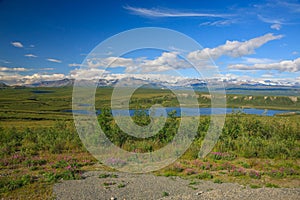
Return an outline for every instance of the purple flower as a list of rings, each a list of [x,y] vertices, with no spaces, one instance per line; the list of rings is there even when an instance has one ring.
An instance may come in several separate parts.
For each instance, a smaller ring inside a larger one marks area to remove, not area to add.
[[[69,165],[65,168],[68,170],[70,170],[72,168],[71,165]]]

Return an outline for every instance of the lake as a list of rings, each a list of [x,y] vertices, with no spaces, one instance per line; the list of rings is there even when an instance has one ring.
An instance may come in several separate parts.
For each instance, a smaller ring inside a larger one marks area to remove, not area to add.
[[[153,115],[156,116],[166,116],[166,114],[172,112],[172,111],[176,111],[176,116],[196,116],[203,115],[211,115],[212,113],[212,109],[210,108],[187,108],[171,107],[168,107],[164,108],[156,108]],[[242,109],[238,108],[215,108],[213,114],[229,114],[233,113],[240,112],[247,114],[261,115],[268,116],[273,116],[277,114],[280,114],[290,112],[294,112],[290,110],[276,110],[268,109],[246,108]],[[128,111],[123,109],[115,109],[117,110],[112,110],[113,115],[126,116],[128,116]],[[86,110],[65,110],[62,112],[72,112],[76,114],[93,114],[93,112]],[[140,110],[131,109],[130,111],[129,109],[129,115],[132,116],[137,112],[142,111]],[[96,113],[98,116],[101,112],[101,110],[97,110]],[[150,111],[149,110],[145,110],[145,112],[149,115]]]

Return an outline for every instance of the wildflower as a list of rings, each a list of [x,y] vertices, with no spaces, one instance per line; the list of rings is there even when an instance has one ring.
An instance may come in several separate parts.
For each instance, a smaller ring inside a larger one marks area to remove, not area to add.
[[[70,170],[72,168],[71,165],[69,165],[65,168],[68,170]]]

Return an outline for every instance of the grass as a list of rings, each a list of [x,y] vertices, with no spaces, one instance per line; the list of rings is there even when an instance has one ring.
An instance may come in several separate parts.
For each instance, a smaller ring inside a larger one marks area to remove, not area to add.
[[[252,184],[251,183],[250,188],[254,189],[261,188],[261,186],[259,185]]]
[[[72,88],[27,88],[23,89],[1,89],[0,106],[0,198],[9,199],[51,199],[53,184],[61,180],[80,179],[82,173],[88,170],[109,169],[101,165],[87,152],[78,136],[73,123],[72,114],[61,111],[71,109],[71,100]],[[190,186],[198,183],[199,179],[210,180],[217,183],[228,182],[235,182],[252,187],[300,187],[300,122],[300,115],[271,117],[237,114],[227,115],[222,135],[212,152],[204,159],[197,159],[198,152],[210,121],[209,117],[202,116],[196,139],[193,144],[182,157],[173,164],[154,173],[165,176],[179,176],[190,179]],[[99,116],[99,121],[106,126],[107,134],[115,144],[128,151],[150,152],[160,148],[173,139],[174,133],[173,127],[177,126],[179,120],[173,117],[169,117],[166,125],[160,133],[147,140],[136,140],[125,135],[124,141],[119,141],[121,133],[107,115]],[[247,107],[283,109],[291,109],[300,110],[299,102],[294,102],[288,97],[275,97],[254,96],[250,99],[240,95],[227,95],[228,107]],[[154,103],[160,103],[166,106],[177,106],[173,95],[169,90],[147,89],[138,89],[131,100],[131,107],[135,108],[141,105],[148,108]],[[101,88],[96,91],[96,108],[100,109],[110,105],[111,88]],[[199,99],[201,106],[208,107],[211,101],[200,94]],[[99,178],[118,178],[114,173],[99,174]],[[147,119],[137,117],[135,122],[143,124]],[[48,93],[36,93],[36,90],[48,91]],[[126,187],[124,183],[119,183],[118,188]],[[117,132],[116,136],[111,129]]]
[[[201,179],[213,179],[213,175],[211,173],[207,172],[205,172],[198,174],[196,177],[196,178]]]
[[[101,174],[97,177],[102,178],[106,178],[110,177],[110,174]]]
[[[213,182],[218,184],[222,184],[224,182],[222,180],[218,179],[214,179]]]
[[[163,191],[162,196],[163,197],[165,197],[169,196],[169,193],[165,191]]]
[[[269,188],[279,188],[279,186],[275,184],[271,183],[266,183],[266,185],[265,186]]]
[[[100,178],[118,178],[118,175],[114,174],[111,174],[103,173],[98,176]]]
[[[119,185],[118,183],[118,188],[124,188],[126,185],[124,183],[120,183]]]
[[[106,186],[111,186],[117,184],[114,182],[104,182],[103,185]]]

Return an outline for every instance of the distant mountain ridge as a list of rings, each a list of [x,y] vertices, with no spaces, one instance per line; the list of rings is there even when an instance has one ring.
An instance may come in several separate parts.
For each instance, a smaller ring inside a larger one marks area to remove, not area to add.
[[[241,81],[233,79],[226,80],[214,79],[209,79],[207,83],[205,80],[195,78],[174,80],[162,80],[154,79],[156,80],[145,79],[130,77],[125,78],[121,79],[114,78],[106,79],[105,78],[97,80],[96,79],[90,80],[78,80],[65,78],[65,79],[58,80],[42,81],[31,84],[25,84],[19,86],[34,87],[70,87],[75,84],[79,86],[93,86],[104,87],[109,86],[113,87],[117,85],[127,86],[134,85],[148,85],[145,87],[158,88],[166,88],[164,87],[179,89],[187,88],[200,89],[207,88],[208,85],[212,87],[223,88],[219,86],[225,85],[226,90],[232,90],[245,89],[243,90],[252,89],[258,90],[269,89],[276,89],[280,90],[289,89],[300,89],[300,82],[288,82],[272,81],[268,80],[256,82],[257,81]],[[0,88],[5,88],[10,86],[0,81]]]
[[[2,88],[6,88],[11,87],[3,82],[0,82],[0,90]]]
[[[60,87],[73,86],[74,82],[74,79],[66,79],[68,78],[60,80],[44,81],[38,82],[31,84],[25,84],[25,86],[30,87]]]

